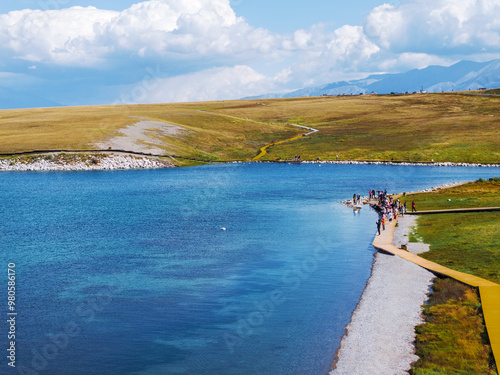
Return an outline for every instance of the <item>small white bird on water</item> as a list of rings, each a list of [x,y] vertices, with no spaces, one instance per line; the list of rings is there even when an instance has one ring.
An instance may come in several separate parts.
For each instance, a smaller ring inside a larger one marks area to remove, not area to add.
[[[224,227],[221,228],[222,231],[226,231],[226,228]]]

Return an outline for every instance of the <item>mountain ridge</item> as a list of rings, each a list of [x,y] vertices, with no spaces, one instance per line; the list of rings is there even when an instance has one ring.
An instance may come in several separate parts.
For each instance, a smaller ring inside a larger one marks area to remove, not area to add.
[[[398,92],[416,92],[421,91],[432,92],[477,90],[481,88],[493,88],[500,87],[500,60],[492,60],[487,62],[461,61],[448,67],[444,66],[432,65],[422,69],[415,69],[402,73],[393,73],[373,74],[361,79],[348,81],[339,81],[317,86],[304,88],[285,93],[272,93],[249,97],[244,99],[262,99],[330,95],[351,95],[372,93],[383,94]]]

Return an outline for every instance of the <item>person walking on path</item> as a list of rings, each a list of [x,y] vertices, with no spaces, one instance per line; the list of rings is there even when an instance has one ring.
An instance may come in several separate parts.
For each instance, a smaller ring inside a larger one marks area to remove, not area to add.
[[[386,224],[385,216],[382,216],[381,222],[383,230],[385,231],[385,222]]]
[[[417,212],[415,204],[415,201],[412,201],[412,212]]]
[[[380,229],[381,225],[381,219],[380,219],[376,222],[378,233],[379,236],[381,233]]]

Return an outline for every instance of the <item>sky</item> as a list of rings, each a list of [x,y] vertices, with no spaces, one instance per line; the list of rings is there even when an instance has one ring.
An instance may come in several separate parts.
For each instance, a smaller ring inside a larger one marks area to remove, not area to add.
[[[63,105],[123,104],[233,99],[274,92],[278,93],[343,80],[357,79],[378,73],[398,73],[433,65],[451,65],[461,60],[486,61],[500,58],[500,0],[399,0],[387,2],[375,0],[340,1],[336,0],[153,0],[141,2],[130,0],[3,0],[0,4],[0,94],[21,95],[26,99],[39,98]]]

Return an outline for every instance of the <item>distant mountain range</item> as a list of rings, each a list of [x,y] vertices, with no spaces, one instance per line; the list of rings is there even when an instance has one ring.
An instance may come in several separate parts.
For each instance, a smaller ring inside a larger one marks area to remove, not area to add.
[[[0,87],[0,109],[16,109],[25,108],[48,107],[52,107],[61,106],[61,104],[54,102],[44,98],[25,92],[16,91],[11,89],[5,88]]]
[[[467,61],[463,61],[449,67],[439,66],[432,66],[422,69],[416,69],[405,73],[395,74],[375,74],[359,80],[337,82],[315,87],[305,88],[282,94],[266,94],[249,98],[255,99],[296,97],[330,95],[352,95],[372,93],[382,94],[411,92],[418,92],[422,90],[428,92],[476,90],[480,88],[500,88],[500,60],[494,60],[482,63]],[[8,109],[42,107],[52,107],[61,106],[61,104],[33,94],[29,92],[24,92],[0,87],[0,109]]]
[[[283,94],[268,94],[250,97],[255,99],[278,98],[312,96],[331,95],[351,95],[373,93],[382,94],[426,91],[426,92],[459,91],[476,90],[480,88],[500,88],[500,60],[495,60],[482,63],[467,61],[462,61],[449,67],[439,66],[432,66],[422,69],[416,69],[405,73],[395,74],[385,74],[371,75],[364,79],[348,81],[342,81],[315,87],[305,88]]]

